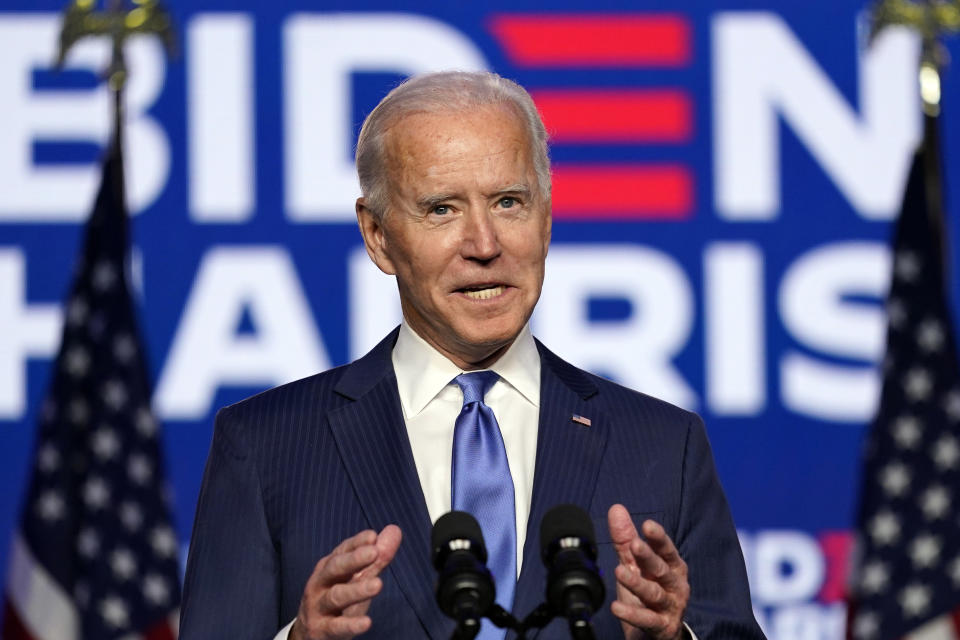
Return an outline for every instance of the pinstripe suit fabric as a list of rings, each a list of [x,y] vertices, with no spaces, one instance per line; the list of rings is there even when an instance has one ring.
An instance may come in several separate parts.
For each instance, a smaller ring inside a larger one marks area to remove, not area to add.
[[[390,357],[396,330],[363,358],[354,363],[262,393],[219,412],[199,500],[187,570],[181,621],[181,640],[267,640],[296,615],[302,590],[316,562],[344,539],[361,530],[397,523],[405,536],[395,559],[383,575],[384,587],[370,609],[374,623],[368,638],[449,638],[453,627],[433,602],[434,571],[430,565],[429,535],[431,525],[407,437]],[[689,567],[692,595],[685,619],[700,638],[763,638],[752,616],[743,562],[728,507],[717,479],[701,419],[694,414],[580,371],[539,345],[542,364],[540,418],[531,513],[513,611],[521,618],[543,600],[546,574],[538,557],[538,526],[546,510],[559,503],[577,503],[592,515],[598,530],[599,559],[611,600],[616,559],[604,517],[614,502],[625,504],[638,523],[649,516],[659,521],[676,542]],[[606,608],[593,618],[598,638],[622,638],[621,626]],[[536,637],[569,638],[565,625],[556,620]],[[589,427],[571,421],[574,413],[592,419]]]

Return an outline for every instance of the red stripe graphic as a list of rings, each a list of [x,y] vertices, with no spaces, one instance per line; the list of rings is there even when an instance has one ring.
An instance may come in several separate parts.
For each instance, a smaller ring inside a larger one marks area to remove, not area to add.
[[[819,534],[819,543],[826,561],[825,574],[818,598],[819,602],[828,603],[844,601],[848,595],[847,589],[850,582],[851,556],[854,536],[848,529],[839,531],[826,531]]]
[[[561,165],[553,166],[553,214],[555,219],[572,220],[594,219],[681,220],[688,219],[693,213],[693,178],[689,169],[679,165]]]
[[[621,142],[625,143],[652,142],[683,143],[691,140],[693,133],[693,107],[689,96],[680,90],[539,90],[531,93],[552,139],[556,142]]]
[[[490,24],[491,31],[499,40],[512,64],[517,66],[562,67],[636,67],[640,66],[675,67],[688,65],[692,58],[692,43],[691,26],[686,17],[679,14],[623,13],[619,14],[502,14],[493,17]]]

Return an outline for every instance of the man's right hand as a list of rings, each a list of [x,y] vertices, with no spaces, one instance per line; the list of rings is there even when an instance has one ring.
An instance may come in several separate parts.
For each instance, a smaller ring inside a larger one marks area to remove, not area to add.
[[[317,563],[306,585],[297,617],[290,631],[289,640],[334,640],[351,638],[368,630],[373,621],[366,615],[373,597],[380,592],[383,583],[378,574],[392,561],[401,542],[401,530],[395,525],[388,525],[378,534],[371,530],[363,531],[344,541]]]

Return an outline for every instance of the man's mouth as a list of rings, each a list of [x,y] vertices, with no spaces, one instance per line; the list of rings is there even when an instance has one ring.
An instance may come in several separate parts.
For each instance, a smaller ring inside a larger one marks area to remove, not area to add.
[[[505,286],[501,285],[483,285],[475,287],[467,287],[460,290],[468,297],[475,300],[484,300],[496,297],[503,294],[505,290]]]

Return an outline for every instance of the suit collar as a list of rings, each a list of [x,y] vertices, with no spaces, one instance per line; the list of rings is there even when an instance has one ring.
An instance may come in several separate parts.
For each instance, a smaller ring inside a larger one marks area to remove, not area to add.
[[[351,400],[356,400],[362,397],[383,380],[384,376],[393,375],[391,359],[391,353],[399,332],[398,326],[363,357],[344,367],[344,373],[335,387],[335,392]]]
[[[359,399],[385,376],[393,372],[391,357],[392,351],[399,334],[399,325],[364,356],[345,367],[344,373],[335,388],[336,392],[350,399]],[[534,339],[541,361],[541,384],[544,378],[544,369],[549,369],[553,379],[561,383],[585,401],[597,393],[597,386],[584,372],[558,357],[538,340]]]
[[[539,340],[534,340],[540,355],[543,369],[550,370],[542,374],[541,384],[548,379],[547,373],[551,373],[550,382],[559,382],[585,401],[598,393],[598,388],[591,378],[583,371],[560,358],[544,346]],[[541,390],[541,398],[543,394]]]
[[[465,372],[417,334],[405,321],[400,328],[391,356],[405,418],[416,416],[458,375]],[[504,382],[511,386],[535,407],[539,407],[540,367],[540,356],[528,326],[524,326],[520,333],[506,351],[489,369],[497,373]]]

